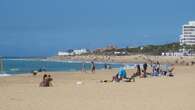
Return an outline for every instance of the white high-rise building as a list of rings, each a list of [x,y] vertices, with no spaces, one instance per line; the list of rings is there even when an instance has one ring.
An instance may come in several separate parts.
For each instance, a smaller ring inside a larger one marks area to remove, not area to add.
[[[186,44],[187,45],[195,45],[195,21],[191,21],[187,24],[183,25],[182,30],[182,34],[180,36],[180,45]]]

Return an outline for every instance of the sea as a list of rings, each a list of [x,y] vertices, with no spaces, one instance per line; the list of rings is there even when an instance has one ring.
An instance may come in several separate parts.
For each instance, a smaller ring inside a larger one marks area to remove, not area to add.
[[[63,71],[67,72],[76,71],[81,71],[82,68],[85,68],[85,70],[90,70],[91,68],[91,62],[89,61],[67,61],[57,60],[39,59],[33,59],[25,58],[27,59],[17,58],[6,58],[1,60],[3,60],[3,70],[1,70],[0,75],[1,76],[10,76],[20,74],[30,74],[34,71],[40,71],[55,72],[59,72]],[[105,63],[106,62],[95,62],[96,69],[105,69]],[[108,65],[112,68],[118,68],[122,66],[120,63],[106,63]],[[133,68],[134,66],[134,64],[126,64],[126,67],[129,68]]]

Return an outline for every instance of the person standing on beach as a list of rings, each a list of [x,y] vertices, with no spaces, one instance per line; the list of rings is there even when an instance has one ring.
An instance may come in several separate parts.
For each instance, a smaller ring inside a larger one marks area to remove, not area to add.
[[[82,62],[82,66],[81,70],[82,72],[86,72],[86,67],[84,66],[86,66],[85,62]]]
[[[107,69],[107,65],[108,66],[106,62],[104,65],[104,69]]]
[[[91,69],[92,73],[94,73],[96,68],[95,65],[95,64],[92,60],[91,65]]]
[[[156,68],[158,75],[160,74],[160,64],[158,60],[157,62],[156,65],[157,63]]]
[[[146,61],[143,65],[143,77],[146,77],[147,71],[147,65]]]
[[[152,65],[152,76],[157,76],[157,71],[156,70],[157,64],[155,63],[153,64]]]
[[[140,76],[141,74],[141,69],[139,64],[136,65],[137,70],[135,74],[136,76]]]

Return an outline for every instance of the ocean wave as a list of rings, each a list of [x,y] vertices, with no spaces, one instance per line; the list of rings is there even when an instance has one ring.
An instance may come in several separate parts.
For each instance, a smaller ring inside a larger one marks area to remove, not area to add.
[[[26,58],[15,58],[11,59],[13,58],[7,58],[9,59],[4,59],[4,60],[19,61],[38,61],[49,62],[53,62],[68,63],[84,63],[82,62],[87,63],[91,63],[91,61],[87,61],[77,60],[62,60],[48,59],[36,59],[30,58],[32,59]],[[119,64],[121,63],[111,62],[97,61],[94,62],[97,64],[106,64],[104,63],[113,64]]]
[[[0,77],[4,77],[11,76],[10,74],[2,73],[0,73]]]
[[[137,66],[130,64],[131,65],[127,65],[129,64],[125,65],[125,69],[135,69],[136,67]]]
[[[49,62],[54,62],[67,63],[82,63],[84,61],[80,61],[66,60],[61,60],[47,59],[40,59],[40,61]]]
[[[4,59],[4,60],[17,61],[41,61],[43,59],[35,59],[31,58],[33,59],[25,58],[27,59],[23,58],[15,58],[11,59],[13,58],[7,58],[9,59]]]
[[[10,71],[19,71],[21,69],[17,68],[11,68]]]

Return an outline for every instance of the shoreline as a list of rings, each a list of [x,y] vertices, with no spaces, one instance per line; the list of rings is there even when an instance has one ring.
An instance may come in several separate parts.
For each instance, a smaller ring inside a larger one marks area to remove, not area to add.
[[[59,62],[76,63],[80,63],[84,62],[86,63],[90,63],[89,58],[96,57],[96,60],[94,60],[96,64],[102,64],[106,63],[111,64],[132,64],[131,68],[135,66],[135,64],[144,64],[142,63],[146,62],[150,65],[152,62],[159,61],[161,65],[162,64],[170,64],[187,66],[191,66],[191,62],[195,61],[195,56],[175,57],[177,56],[146,56],[142,55],[124,56],[111,56],[109,57],[110,61],[107,62],[102,60],[102,58],[108,58],[108,56],[88,56],[88,57],[84,55],[85,56],[68,56],[68,59],[66,59],[66,57],[59,59],[59,57],[42,59],[20,59],[19,60],[36,61],[40,61]],[[78,72],[82,70],[64,70],[60,71],[57,70],[53,71],[47,71],[50,72]],[[1,77],[7,76],[11,75],[12,76],[20,74],[33,74],[30,72],[25,73],[21,72],[23,73],[9,74],[8,73],[0,76]],[[104,68],[101,68],[97,70],[101,70]],[[18,59],[10,59],[13,60],[18,60]],[[9,58],[8,60],[10,60]],[[112,63],[111,61],[112,59]]]
[[[13,77],[22,76],[20,77],[27,76],[35,76],[39,75],[38,76],[40,75],[47,74],[55,75],[56,73],[57,75],[60,74],[93,74],[91,71],[92,70],[86,70],[86,72],[84,72],[80,70],[76,71],[78,70],[75,70],[71,71],[49,71],[41,72],[37,72],[37,74],[38,75],[33,75],[33,73],[27,73],[29,72],[25,73],[11,74],[6,74],[8,73],[2,74],[0,72],[0,78],[9,77]],[[100,72],[111,71],[115,71],[117,72],[119,68],[106,69],[102,68],[100,69],[96,69],[97,74],[98,73]],[[127,72],[131,72],[131,74],[133,70],[134,72],[136,71],[136,67],[134,65],[133,68],[126,68],[126,69]],[[194,67],[195,67],[195,66],[178,65],[177,65],[176,64],[176,69],[177,67],[181,68],[186,67],[191,67],[189,68]],[[148,70],[151,71],[152,71],[152,68],[149,64],[148,66]],[[95,74],[96,74],[95,72],[94,75]]]
[[[74,70],[70,71],[51,71],[41,72],[37,72],[38,75],[41,75],[51,73],[52,75],[57,74],[66,74],[79,73],[88,74],[92,73],[91,70],[86,70],[86,72],[84,72],[80,70],[76,71],[78,70]],[[10,74],[6,73],[2,74],[0,72],[0,78],[4,77],[8,77],[23,76],[33,76],[33,73],[24,73]],[[104,68],[100,69],[96,69],[97,72],[106,71],[118,70],[118,68],[106,69],[102,69]],[[133,70],[136,68],[130,68],[127,70]]]

